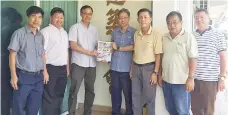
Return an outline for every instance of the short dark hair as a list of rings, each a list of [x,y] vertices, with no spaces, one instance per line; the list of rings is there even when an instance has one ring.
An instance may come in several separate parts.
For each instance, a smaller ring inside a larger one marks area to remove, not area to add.
[[[139,14],[142,12],[148,12],[150,17],[152,17],[152,11],[146,8],[143,8],[139,10],[137,14],[139,18]]]
[[[130,13],[128,9],[123,8],[118,12],[118,16],[122,13],[127,13],[127,14],[130,18]]]
[[[166,21],[168,24],[168,18],[170,17],[177,16],[178,17],[180,21],[182,21],[182,17],[181,13],[180,13],[176,11],[173,11],[169,13],[166,17]]]
[[[92,10],[92,14],[93,12],[93,8],[92,7],[88,5],[85,5],[81,7],[80,12],[81,14],[83,10],[89,8]]]
[[[58,7],[55,7],[51,10],[50,15],[52,16],[56,13],[62,13],[64,16],[64,12],[63,9],[62,9]]]
[[[32,15],[33,14],[41,13],[43,18],[44,14],[44,12],[40,7],[36,6],[30,6],[26,11],[26,13],[28,17]]]
[[[209,14],[209,13],[206,9],[200,8],[201,9],[196,9],[195,14],[201,12],[205,12],[208,16]]]

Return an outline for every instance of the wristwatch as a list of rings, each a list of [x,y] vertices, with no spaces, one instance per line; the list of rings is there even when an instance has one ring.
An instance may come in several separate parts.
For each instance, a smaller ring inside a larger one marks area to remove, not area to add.
[[[156,74],[158,77],[159,73],[155,71],[151,72],[155,74]]]
[[[119,51],[120,50],[120,46],[117,46],[117,50]]]
[[[220,80],[224,81],[226,77],[221,75],[218,76]]]
[[[195,78],[194,75],[188,75],[188,77],[194,79]]]

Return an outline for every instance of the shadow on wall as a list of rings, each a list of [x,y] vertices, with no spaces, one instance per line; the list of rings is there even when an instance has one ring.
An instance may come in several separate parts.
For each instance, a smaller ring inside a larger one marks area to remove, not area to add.
[[[8,46],[10,42],[11,37],[14,31],[20,28],[21,28],[21,26],[20,24],[22,20],[22,17],[20,13],[15,9],[10,7],[6,7],[1,9],[1,92],[2,90],[1,97],[1,114],[4,115],[9,115],[11,106],[12,104],[12,88],[10,84],[10,78],[9,59],[9,52],[7,49]]]

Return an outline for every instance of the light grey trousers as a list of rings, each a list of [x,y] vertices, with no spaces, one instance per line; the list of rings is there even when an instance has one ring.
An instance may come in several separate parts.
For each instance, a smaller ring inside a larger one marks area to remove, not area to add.
[[[132,95],[133,111],[133,115],[142,115],[142,109],[144,104],[145,104],[147,109],[147,114],[145,115],[155,115],[155,103],[156,89],[156,85],[151,86],[150,83],[150,79],[151,75],[154,70],[155,65],[154,63],[151,63],[147,64],[133,64],[132,77]]]

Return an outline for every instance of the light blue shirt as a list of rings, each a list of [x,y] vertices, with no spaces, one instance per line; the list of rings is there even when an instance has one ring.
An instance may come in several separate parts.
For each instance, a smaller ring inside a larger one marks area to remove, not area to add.
[[[39,31],[34,35],[27,25],[26,26],[19,29],[15,31],[11,38],[10,45],[9,43],[8,50],[15,50],[13,51],[17,52],[16,61],[16,67],[19,69],[30,72],[36,72],[44,69],[44,65],[42,57],[42,55],[44,51],[44,39],[43,35]]]

